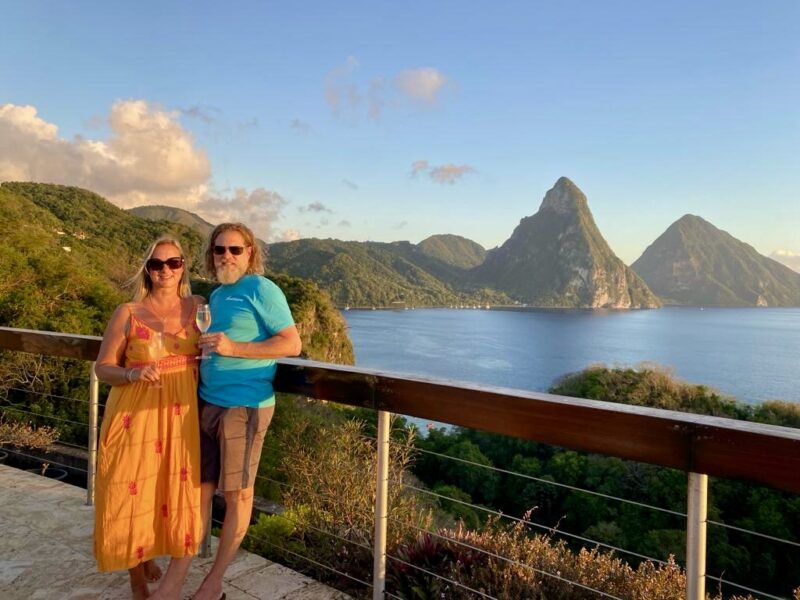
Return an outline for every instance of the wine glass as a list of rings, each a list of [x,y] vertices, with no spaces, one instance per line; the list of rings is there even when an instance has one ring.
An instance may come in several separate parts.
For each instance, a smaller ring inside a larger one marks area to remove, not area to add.
[[[164,344],[163,336],[161,332],[153,331],[147,344],[148,348],[148,353],[151,363],[158,367],[158,361],[165,356],[166,352]],[[162,388],[161,380],[150,384],[154,388]]]
[[[198,306],[195,317],[196,323],[199,330],[203,333],[207,332],[211,324],[211,315],[210,306],[207,304],[203,304]],[[202,359],[208,357],[204,348],[198,359]]]

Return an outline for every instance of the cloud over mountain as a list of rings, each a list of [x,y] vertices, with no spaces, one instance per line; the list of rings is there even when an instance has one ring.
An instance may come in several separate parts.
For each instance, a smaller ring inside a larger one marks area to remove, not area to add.
[[[159,109],[140,101],[115,101],[107,120],[111,135],[105,140],[91,140],[78,136],[69,141],[58,136],[57,126],[42,119],[34,106],[0,105],[0,180],[15,180],[49,182],[85,187],[104,195],[122,207],[159,203],[183,206],[196,202],[205,192],[211,171],[206,152],[195,147],[192,136],[177,122],[178,114]]]
[[[191,133],[180,124],[180,114],[205,121],[212,116],[202,109],[185,109],[169,111],[142,100],[121,100],[114,103],[106,120],[110,135],[105,139],[88,139],[82,136],[66,139],[59,136],[58,126],[43,119],[34,106],[0,105],[0,181],[35,181],[77,186],[97,192],[122,208],[159,204],[192,211],[210,222],[241,221],[248,223],[261,238],[267,240],[280,237],[273,229],[286,202],[279,193],[260,187],[250,191],[242,188],[235,189],[232,195],[210,193],[212,169],[205,151],[197,146]]]
[[[800,253],[796,253],[789,250],[783,250],[779,249],[771,253],[769,257],[787,266],[795,271],[800,272]]]

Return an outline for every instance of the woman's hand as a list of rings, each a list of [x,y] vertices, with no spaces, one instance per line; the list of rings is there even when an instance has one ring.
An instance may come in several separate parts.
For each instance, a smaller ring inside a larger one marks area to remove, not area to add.
[[[150,384],[157,383],[160,379],[160,372],[156,364],[151,364],[140,368],[133,368],[130,377],[131,382],[140,381]]]

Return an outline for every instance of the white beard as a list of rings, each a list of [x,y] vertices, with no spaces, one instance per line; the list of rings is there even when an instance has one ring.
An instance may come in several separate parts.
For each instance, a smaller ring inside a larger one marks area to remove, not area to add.
[[[228,264],[217,267],[216,272],[216,277],[219,282],[223,284],[228,285],[235,283],[246,273],[246,269],[235,264]]]

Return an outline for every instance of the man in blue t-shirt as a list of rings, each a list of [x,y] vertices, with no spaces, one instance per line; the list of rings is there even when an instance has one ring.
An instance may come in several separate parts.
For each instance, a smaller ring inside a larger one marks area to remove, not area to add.
[[[210,294],[211,327],[200,339],[200,345],[208,356],[201,362],[200,369],[201,491],[204,525],[208,527],[212,498],[217,487],[225,494],[226,510],[214,564],[194,596],[194,600],[217,600],[222,597],[222,578],[243,539],[250,522],[255,479],[264,438],[273,414],[275,401],[272,383],[277,367],[275,359],[300,354],[301,341],[284,295],[274,283],[262,276],[263,261],[259,245],[250,229],[240,223],[224,223],[213,230],[205,256],[206,268],[222,285]]]

